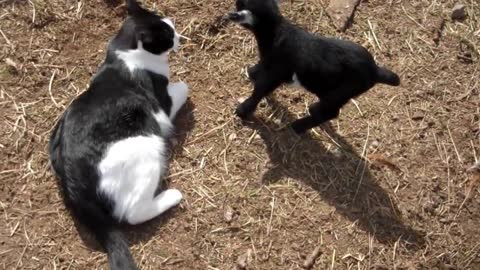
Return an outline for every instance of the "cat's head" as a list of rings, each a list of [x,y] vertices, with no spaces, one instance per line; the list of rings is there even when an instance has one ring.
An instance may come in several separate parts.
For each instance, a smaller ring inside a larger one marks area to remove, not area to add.
[[[142,46],[143,49],[153,54],[161,54],[172,49],[177,51],[179,44],[179,36],[176,32],[173,24],[170,19],[160,16],[144,8],[135,0],[127,0],[127,9],[129,18],[127,20],[133,24],[133,27],[129,27],[132,32],[130,34],[134,36],[134,41],[135,45]]]
[[[252,28],[265,22],[281,17],[281,15],[278,6],[278,0],[236,0],[236,11],[228,13],[225,18],[231,21],[239,24],[247,28]]]

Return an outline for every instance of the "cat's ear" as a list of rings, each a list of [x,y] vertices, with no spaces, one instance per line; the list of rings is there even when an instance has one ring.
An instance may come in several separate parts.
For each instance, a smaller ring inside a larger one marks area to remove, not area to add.
[[[127,0],[126,3],[128,14],[133,17],[140,16],[144,15],[148,13],[148,11],[141,7],[141,5],[135,0]]]

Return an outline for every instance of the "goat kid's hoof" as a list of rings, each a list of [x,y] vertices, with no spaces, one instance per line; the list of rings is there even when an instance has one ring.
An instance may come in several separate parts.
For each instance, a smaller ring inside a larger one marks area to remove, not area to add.
[[[290,125],[290,127],[297,135],[301,135],[306,133],[307,129],[304,125],[296,121]]]
[[[252,114],[253,110],[250,109],[247,104],[241,103],[243,104],[238,105],[235,111],[235,114],[242,119],[246,119],[247,118]]]

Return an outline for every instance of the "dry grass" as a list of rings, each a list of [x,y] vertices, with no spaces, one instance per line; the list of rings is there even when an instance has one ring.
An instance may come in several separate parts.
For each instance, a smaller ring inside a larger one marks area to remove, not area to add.
[[[185,199],[179,208],[145,225],[128,229],[134,256],[144,269],[233,269],[240,263],[251,269],[298,269],[314,260],[314,269],[480,269],[480,215],[479,176],[467,171],[480,155],[480,4],[474,0],[463,0],[469,15],[464,22],[453,22],[448,18],[454,0],[371,1],[360,4],[352,27],[342,34],[336,33],[324,11],[328,1],[284,1],[281,8],[289,18],[313,32],[350,39],[366,46],[377,59],[400,73],[403,85],[397,88],[378,86],[344,108],[339,119],[332,122],[332,127],[299,137],[280,129],[293,119],[305,113],[306,106],[314,99],[299,89],[284,88],[256,111],[257,119],[244,125],[232,115],[239,98],[249,95],[251,88],[242,70],[256,60],[255,44],[251,35],[237,27],[223,25],[216,19],[232,8],[234,1],[150,0],[149,5],[174,18],[181,33],[189,38],[172,61],[175,79],[186,79],[192,90],[190,102],[181,115],[178,144],[172,153],[169,183],[185,192]],[[57,118],[72,99],[84,90],[103,57],[106,43],[118,28],[125,14],[118,1],[52,0],[0,0],[0,150],[3,161],[0,165],[0,269],[106,269],[106,259],[84,232],[80,235],[61,202],[54,179],[49,170],[46,148],[49,133]]]

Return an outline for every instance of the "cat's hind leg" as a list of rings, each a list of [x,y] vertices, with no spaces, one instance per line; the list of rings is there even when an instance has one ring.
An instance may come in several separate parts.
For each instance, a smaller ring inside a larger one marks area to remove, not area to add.
[[[155,192],[166,168],[166,144],[163,138],[156,136],[140,136],[136,137],[132,137],[115,142],[106,153],[104,159],[99,163],[99,168],[102,178],[99,184],[99,191],[112,201],[113,211],[113,215],[120,220],[124,220],[131,224],[138,224],[149,220],[161,214],[181,201],[182,195],[179,190],[171,189],[167,190],[155,197]]]
[[[167,88],[168,93],[172,100],[172,105],[169,116],[170,120],[173,120],[181,107],[184,105],[187,99],[188,95],[188,88],[187,84],[181,81],[180,82],[174,83],[169,84]]]
[[[182,198],[182,195],[180,191],[176,189],[167,189],[161,193],[151,200],[143,200],[128,210],[125,216],[129,224],[133,225],[142,223],[152,219],[168,210],[169,209],[179,204]]]

